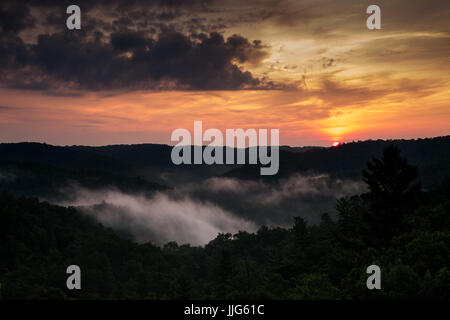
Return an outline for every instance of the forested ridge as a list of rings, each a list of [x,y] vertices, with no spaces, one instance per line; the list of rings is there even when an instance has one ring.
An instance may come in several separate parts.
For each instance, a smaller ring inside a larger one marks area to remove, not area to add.
[[[123,238],[72,208],[59,207],[30,197],[19,197],[4,193],[0,198],[0,268],[1,298],[6,299],[403,299],[408,298],[431,299],[450,299],[450,182],[448,178],[424,191],[417,179],[417,169],[409,163],[396,147],[387,147],[379,159],[372,159],[361,174],[369,192],[336,200],[338,219],[334,220],[324,213],[320,225],[309,225],[301,218],[295,218],[290,229],[262,227],[255,233],[220,234],[205,246],[195,247],[170,242],[160,248],[150,243],[138,244]],[[82,271],[82,289],[69,291],[66,287],[66,267],[73,264],[79,265]],[[382,290],[368,290],[366,286],[366,267],[373,264],[381,267]]]
[[[99,147],[77,146],[55,146],[39,143],[0,143],[0,177],[3,171],[16,178],[9,181],[0,179],[0,191],[10,191],[16,194],[34,196],[55,196],[61,186],[69,180],[73,180],[87,187],[98,187],[113,186],[125,191],[141,191],[162,190],[167,183],[171,186],[176,185],[175,181],[160,181],[158,176],[162,173],[175,172],[171,179],[189,174],[191,179],[198,177],[224,176],[257,180],[261,179],[260,172],[260,165],[244,165],[240,166],[224,165],[215,166],[203,165],[192,166],[188,165],[175,166],[171,161],[171,147],[167,145],[148,144],[132,145],[114,145]],[[405,140],[373,140],[345,143],[337,148],[300,148],[280,147],[280,170],[277,175],[263,177],[269,180],[282,179],[297,173],[320,173],[342,178],[359,179],[361,171],[372,157],[380,157],[384,148],[391,144],[397,146],[403,153],[418,169],[418,176],[426,189],[446,176],[450,176],[450,136],[433,138]]]

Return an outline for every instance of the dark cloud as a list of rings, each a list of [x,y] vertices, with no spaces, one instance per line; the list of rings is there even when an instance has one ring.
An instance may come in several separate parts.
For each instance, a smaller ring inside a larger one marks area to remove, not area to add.
[[[155,6],[162,7],[181,7],[204,6],[214,1],[211,0],[94,0],[96,1],[88,0],[79,0],[75,1],[69,0],[23,0],[21,3],[28,6],[44,7],[48,8],[53,7],[66,7],[72,4],[76,4],[84,8],[89,8],[106,6],[113,7],[134,7],[132,6],[149,7]],[[6,0],[5,2],[15,2]]]
[[[22,30],[28,28],[32,28],[34,25],[34,18],[30,15],[30,11],[28,7],[24,7],[20,5],[16,4],[0,3],[0,34],[15,34]]]
[[[98,40],[86,41],[84,36],[68,32],[49,35],[40,35],[37,40],[37,44],[26,47],[18,46],[17,49],[24,51],[23,59],[8,57],[16,61],[16,66],[33,67],[35,78],[50,81],[49,85],[60,83],[76,88],[88,90],[117,89],[162,89],[166,88],[201,89],[239,89],[251,87],[261,87],[267,84],[238,67],[235,63],[255,62],[256,58],[264,56],[263,48],[259,42],[251,42],[239,36],[233,36],[225,40],[222,35],[215,33],[203,35],[201,40],[196,40],[178,32],[168,31],[157,36],[157,41],[135,32],[112,33],[109,43]]]
[[[142,48],[149,47],[154,43],[153,39],[144,37],[146,36],[141,32],[132,31],[126,30],[128,31],[112,33],[111,38],[111,43],[114,48],[121,52],[130,50],[134,50],[138,48]]]
[[[1,20],[0,45],[0,61],[5,67],[0,72],[1,86],[25,89],[54,91],[93,90],[122,90],[145,89],[155,90],[170,89],[201,90],[227,90],[273,88],[274,84],[266,79],[260,79],[243,69],[243,64],[258,65],[267,55],[267,47],[260,41],[250,41],[242,36],[234,35],[225,39],[219,32],[193,32],[199,29],[193,26],[190,33],[180,30],[174,25],[152,22],[144,24],[139,17],[156,18],[166,20],[174,19],[181,8],[203,6],[210,1],[134,1],[128,2],[118,1],[108,2],[107,8],[115,13],[114,25],[94,13],[83,15],[82,30],[76,32],[65,30],[65,20],[64,3],[47,0],[30,0],[16,6],[9,5],[1,7],[0,17],[8,15],[8,19]],[[27,5],[50,9],[40,19],[49,26],[49,33],[35,35],[35,41],[23,40],[18,33],[33,26],[33,19],[30,14],[30,9]],[[92,3],[81,1],[77,4],[88,11],[95,7]],[[126,11],[119,11],[120,6],[127,6],[136,8]],[[147,10],[151,5],[160,8],[154,12]],[[96,1],[96,6],[105,5],[105,1]],[[208,30],[207,24],[202,24],[202,30]],[[199,20],[191,19],[194,23],[199,24]]]

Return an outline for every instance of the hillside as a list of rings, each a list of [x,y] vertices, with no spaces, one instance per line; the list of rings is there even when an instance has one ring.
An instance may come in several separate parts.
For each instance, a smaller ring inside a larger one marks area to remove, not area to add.
[[[114,145],[101,147],[69,146],[63,147],[37,143],[0,144],[0,191],[9,191],[16,194],[45,197],[56,197],[68,183],[77,184],[92,189],[111,187],[126,192],[141,192],[148,193],[188,182],[199,181],[213,177],[230,177],[249,180],[258,180],[263,179],[269,182],[274,180],[286,178],[296,173],[307,174],[324,173],[334,177],[359,180],[359,174],[371,158],[380,156],[382,149],[391,144],[396,145],[419,170],[419,178],[426,188],[440,181],[446,176],[450,176],[450,136],[433,138],[412,140],[366,141],[347,143],[335,148],[297,148],[281,147],[280,152],[280,170],[276,176],[261,177],[259,171],[260,165],[227,165],[223,166],[191,165],[174,166],[171,162],[170,157],[171,147],[166,145],[149,144],[135,145]]]

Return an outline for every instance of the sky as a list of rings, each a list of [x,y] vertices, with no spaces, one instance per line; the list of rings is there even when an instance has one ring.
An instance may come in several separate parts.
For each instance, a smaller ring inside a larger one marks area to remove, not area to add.
[[[317,145],[329,146],[335,141],[431,137],[450,134],[450,0],[379,0],[375,1],[355,0],[215,0],[85,1],[30,0],[20,2],[5,0],[0,5],[0,142],[36,141],[59,145],[91,145],[153,143],[173,144],[170,140],[171,132],[179,127],[193,130],[193,121],[202,120],[204,129],[280,129],[280,144],[294,146]],[[381,30],[369,30],[366,26],[367,6],[375,4],[381,8]],[[81,7],[81,30],[68,30],[66,9],[71,3]]]

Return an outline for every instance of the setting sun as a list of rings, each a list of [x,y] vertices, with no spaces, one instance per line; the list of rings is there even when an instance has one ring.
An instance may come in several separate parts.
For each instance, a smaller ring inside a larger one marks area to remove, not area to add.
[[[333,147],[337,147],[341,145],[341,143],[336,141],[336,143],[335,141],[332,145]]]

